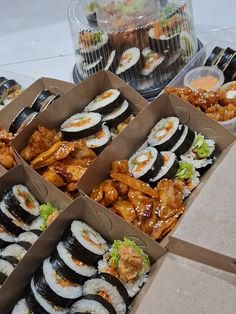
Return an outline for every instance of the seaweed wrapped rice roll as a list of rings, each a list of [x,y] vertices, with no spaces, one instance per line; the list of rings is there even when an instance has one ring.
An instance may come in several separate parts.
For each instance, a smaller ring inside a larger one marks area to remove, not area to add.
[[[98,295],[87,295],[75,303],[73,305],[70,310],[71,314],[85,313],[102,314],[116,314],[116,312],[113,306],[106,300],[102,297]]]
[[[0,289],[1,287],[4,283],[6,280],[10,275],[14,269],[14,267],[9,261],[2,259],[0,259]]]
[[[0,249],[2,249],[9,245],[10,244],[14,243],[16,242],[16,238],[15,235],[14,235],[6,230],[3,225],[0,225]]]
[[[27,126],[36,116],[38,113],[39,112],[35,112],[33,109],[26,107],[22,109],[22,110],[16,117],[11,124],[8,131],[14,134],[18,133],[23,130],[23,128]]]
[[[128,118],[131,114],[131,109],[129,103],[125,100],[124,100],[120,107],[119,107],[110,113],[104,116],[103,117],[102,121],[109,127],[113,127],[114,128],[119,124]]]
[[[115,73],[118,75],[132,71],[136,69],[137,71],[137,65],[141,55],[140,50],[139,48],[133,47],[134,48],[130,48],[123,52],[123,53],[120,58],[118,66]]]
[[[148,76],[154,73],[154,72],[163,62],[165,58],[160,54],[154,51],[152,51],[149,47],[144,49],[143,49],[142,53],[143,59],[143,68],[141,72],[141,75],[146,76]]]
[[[110,132],[108,127],[104,125],[100,131],[99,130],[96,134],[89,136],[91,137],[86,138],[86,146],[89,148],[93,149],[96,153],[100,153],[108,144],[110,140],[111,136]]]
[[[26,301],[25,299],[21,299],[21,300],[17,302],[17,303],[13,309],[11,313],[12,314],[32,314],[32,312],[28,306],[27,307]]]

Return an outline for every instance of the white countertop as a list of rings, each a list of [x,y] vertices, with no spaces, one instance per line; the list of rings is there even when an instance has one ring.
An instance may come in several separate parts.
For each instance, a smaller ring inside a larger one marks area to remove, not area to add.
[[[45,76],[72,81],[72,71],[74,64],[74,54],[72,40],[66,12],[69,0],[42,0],[38,1],[28,0],[10,0],[1,2],[0,37],[0,68],[1,72],[8,71],[23,74],[35,78]],[[227,41],[236,41],[236,21],[235,17],[236,7],[236,0],[192,0],[193,4],[196,28],[200,38],[203,43],[216,39]]]

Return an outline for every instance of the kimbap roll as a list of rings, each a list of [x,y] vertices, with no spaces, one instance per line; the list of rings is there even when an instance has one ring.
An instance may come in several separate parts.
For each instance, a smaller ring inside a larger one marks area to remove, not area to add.
[[[93,149],[97,154],[101,152],[108,144],[110,140],[111,136],[110,132],[108,127],[104,125],[100,131],[99,131],[95,134],[85,139],[87,147]]]
[[[160,153],[163,157],[164,163],[160,170],[156,176],[150,179],[149,183],[152,185],[154,185],[159,181],[165,178],[168,179],[173,179],[178,171],[179,163],[177,159],[175,154],[171,152],[167,151],[163,152]]]
[[[108,250],[108,246],[106,241],[102,237],[100,234],[83,222],[79,221],[73,221],[69,229],[65,233],[63,242],[65,246],[70,252],[73,257],[77,258],[86,264],[91,265],[96,265],[99,259],[101,259],[104,253]]]
[[[183,133],[184,129],[183,125],[181,125],[179,119],[176,117],[167,117],[169,118],[164,118],[159,121],[154,127],[151,131],[150,135],[148,137],[148,144],[151,146],[155,146],[158,151],[169,150],[172,148],[181,137]]]
[[[22,233],[18,236],[18,239],[17,244],[24,247],[27,250],[37,241],[38,237],[39,236],[34,233],[29,231],[30,232],[26,232]]]
[[[127,49],[122,55],[121,55],[119,63],[115,73],[118,75],[122,74],[123,73],[128,73],[126,72],[131,71],[137,66],[139,59],[140,61],[140,49],[135,47]]]
[[[224,71],[224,74],[227,81],[232,81],[236,80],[236,53],[233,58],[232,58],[230,62],[226,67]]]
[[[28,306],[27,307],[26,301],[25,299],[21,299],[21,300],[17,302],[17,303],[13,309],[11,313],[12,314],[32,314],[32,312]]]
[[[98,268],[99,273],[108,273],[114,276],[120,280],[125,287],[130,297],[134,297],[139,291],[141,287],[147,280],[147,275],[150,270],[150,263],[148,255],[144,253],[142,249],[135,244],[135,242],[125,237],[124,240],[125,241],[115,240],[110,250],[104,255],[103,260],[99,261]]]
[[[210,55],[207,59],[204,65],[207,66],[211,66],[216,65],[221,58],[225,50],[226,49],[221,48],[217,46],[212,50],[212,51]]]
[[[116,50],[113,50],[110,54],[109,59],[108,57],[107,63],[104,69],[105,70],[109,70],[111,68],[113,71],[114,73],[114,68],[117,66],[116,61]]]
[[[3,225],[0,225],[0,249],[2,249],[9,245],[10,244],[14,243],[16,242],[16,238],[15,235],[14,235],[5,229]]]
[[[104,116],[103,117],[102,122],[106,123],[107,126],[115,128],[116,126],[128,118],[131,114],[131,108],[128,102],[125,100],[122,104],[122,105],[112,112]]]
[[[15,266],[19,263],[27,252],[26,249],[18,244],[12,244],[8,246],[2,251],[1,256],[3,259],[8,260]]]
[[[178,157],[184,154],[189,150],[192,145],[195,138],[195,134],[188,126],[184,126],[184,130],[182,135],[178,141],[176,143],[171,149],[171,152],[175,153]]]
[[[148,76],[152,74],[163,62],[165,58],[160,54],[154,51],[152,51],[149,47],[144,49],[143,48],[142,54],[144,61],[143,70],[142,68],[141,75]]]
[[[149,37],[149,42],[150,46],[153,50],[158,51],[162,53],[169,52],[173,53],[174,52],[180,48],[180,34],[178,33],[172,35],[160,34],[157,32],[156,32],[155,28],[151,28],[148,33]]]
[[[91,112],[82,112],[84,113],[79,113],[74,115],[68,119],[61,125],[60,129],[65,140],[74,140],[90,136],[99,131],[102,127],[102,117],[99,113]]]
[[[27,126],[36,116],[38,113],[33,110],[30,108],[27,107],[23,109],[22,110],[16,117],[11,124],[8,131],[14,134],[18,133],[23,130],[23,128]]]
[[[51,264],[54,270],[62,277],[76,284],[82,285],[86,280],[95,275],[97,271],[95,266],[88,265],[86,264],[79,259],[72,256],[70,252],[65,246],[63,242],[59,242],[59,243],[56,248],[50,259]]]
[[[32,109],[37,112],[41,112],[47,108],[52,102],[53,101],[60,96],[57,96],[51,93],[48,89],[43,89],[45,90],[40,91],[38,95],[36,97],[31,106]]]
[[[112,112],[116,109],[122,104],[123,100],[123,98],[119,90],[115,89],[110,89],[106,91],[99,95],[84,108],[85,112],[96,112],[102,114],[102,115],[107,114]]]
[[[98,295],[87,295],[85,296],[75,303],[73,305],[70,310],[70,314],[74,314],[83,313],[88,314],[86,313],[101,314],[115,314],[117,313],[111,303],[102,297]]]
[[[57,306],[64,307],[70,307],[75,300],[82,296],[82,286],[66,279],[56,272],[53,268],[51,263],[49,259],[44,260],[42,268],[38,270],[34,277],[34,283],[37,290],[45,299]]]
[[[223,71],[225,71],[225,70],[230,63],[233,58],[236,54],[236,51],[232,49],[229,47],[227,48],[226,48],[222,55],[217,64],[216,64],[219,69]]]
[[[100,58],[90,63],[88,63],[84,61],[81,65],[84,71],[86,71],[88,75],[91,75],[100,70],[103,70],[106,64],[106,62],[105,62],[103,57],[100,57]]]
[[[134,178],[138,178],[144,181],[149,181],[149,179],[155,176],[160,170],[163,164],[163,159],[162,155],[158,152],[156,148],[152,147],[148,147],[143,149],[142,149],[137,152],[130,158],[128,162],[129,168],[130,173],[132,174]]]
[[[39,216],[39,203],[28,189],[26,186],[20,184],[13,186],[13,188],[5,195],[4,199],[3,199],[10,212],[18,219],[19,219],[26,223],[30,223]]]
[[[14,269],[14,267],[10,262],[3,259],[0,259],[0,289],[1,287],[13,271]]]
[[[20,95],[21,91],[21,86],[14,80],[6,80],[8,81],[4,81],[0,86],[0,101],[2,101],[5,107],[7,105],[18,96]]]

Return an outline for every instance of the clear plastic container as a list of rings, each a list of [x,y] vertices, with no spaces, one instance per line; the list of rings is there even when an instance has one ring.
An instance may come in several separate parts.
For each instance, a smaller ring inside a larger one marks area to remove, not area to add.
[[[216,67],[214,66],[202,66],[204,67],[199,67],[192,70],[187,73],[184,78],[184,85],[194,90],[200,89],[204,89],[208,91],[215,90],[219,89],[223,84],[225,79],[223,72]]]
[[[72,0],[69,6],[68,13],[75,49],[76,60],[75,75],[76,80],[82,80],[102,69],[109,70],[115,73],[148,99],[154,98],[198,51],[198,43],[194,27],[192,12],[191,0],[179,0],[175,1],[163,0],[138,0],[100,1]]]

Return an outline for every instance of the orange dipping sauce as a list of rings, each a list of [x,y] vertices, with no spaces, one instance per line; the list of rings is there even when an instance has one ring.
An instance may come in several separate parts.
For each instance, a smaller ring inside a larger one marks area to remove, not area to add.
[[[202,77],[195,79],[192,80],[190,84],[190,86],[194,89],[202,89],[209,90],[214,89],[214,88],[219,81],[219,79],[213,76],[209,75],[209,76]]]

